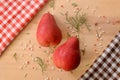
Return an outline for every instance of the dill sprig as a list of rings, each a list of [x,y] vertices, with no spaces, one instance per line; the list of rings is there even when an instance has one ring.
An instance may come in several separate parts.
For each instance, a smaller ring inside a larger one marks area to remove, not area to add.
[[[37,64],[41,67],[43,73],[45,71],[46,67],[47,66],[44,62],[40,57],[36,57],[34,61],[38,63]]]
[[[78,10],[75,14],[74,16],[68,16],[68,12],[65,14],[67,23],[71,25],[73,27],[79,32],[80,27],[83,25],[85,25],[90,32],[89,25],[87,23],[87,19],[85,14],[80,14],[80,10]]]

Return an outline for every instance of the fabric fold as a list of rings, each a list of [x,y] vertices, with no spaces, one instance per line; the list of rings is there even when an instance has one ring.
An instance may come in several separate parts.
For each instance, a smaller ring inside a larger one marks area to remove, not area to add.
[[[48,0],[0,0],[0,56],[2,53],[6,48],[14,39],[21,31],[28,23],[35,15],[45,4],[46,2],[47,4]]]
[[[80,79],[77,80],[120,80],[120,30],[119,32],[107,47],[103,52],[102,55],[101,55],[97,58],[93,64],[85,73],[85,74],[82,75]]]

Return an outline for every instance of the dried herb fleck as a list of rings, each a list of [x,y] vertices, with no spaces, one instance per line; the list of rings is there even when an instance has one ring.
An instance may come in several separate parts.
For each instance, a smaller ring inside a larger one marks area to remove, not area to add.
[[[79,5],[76,3],[72,3],[73,8],[74,7],[77,7]]]
[[[25,79],[28,75],[28,74],[27,72],[24,76]]]
[[[13,53],[15,54],[13,56],[16,61],[17,59],[17,53]]]
[[[44,62],[40,57],[36,57],[34,61],[41,67],[43,73],[45,71],[47,66]]]
[[[96,29],[96,34],[97,38],[99,38],[100,40],[101,36]]]
[[[26,33],[28,35],[31,33]]]
[[[84,65],[87,66],[89,66],[89,64]]]
[[[55,1],[54,0],[50,0],[49,6],[54,9],[55,3]]]
[[[47,51],[46,50],[43,52],[47,54]]]
[[[83,55],[84,56],[86,52],[86,49],[84,48],[85,49],[81,49],[81,52]]]
[[[68,31],[67,34],[68,38],[71,37],[70,33]]]

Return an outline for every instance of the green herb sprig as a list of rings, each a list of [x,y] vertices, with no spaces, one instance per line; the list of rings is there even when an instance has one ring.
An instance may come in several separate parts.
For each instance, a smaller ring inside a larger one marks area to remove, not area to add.
[[[80,27],[83,25],[85,25],[90,32],[89,24],[88,26],[87,21],[87,19],[85,14],[80,14],[80,10],[78,10],[75,14],[74,16],[68,16],[68,11],[65,16],[66,16],[67,25],[68,24],[69,24],[73,27],[79,32]]]
[[[40,57],[36,57],[34,61],[38,63],[37,64],[41,67],[43,73],[45,71],[47,66],[44,62]]]

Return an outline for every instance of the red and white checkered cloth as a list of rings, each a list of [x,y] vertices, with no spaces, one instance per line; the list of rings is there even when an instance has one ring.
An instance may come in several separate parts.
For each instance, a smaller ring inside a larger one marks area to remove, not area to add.
[[[89,69],[84,73],[86,74],[83,74],[79,80],[120,80],[120,30],[119,32],[107,47],[103,52],[104,53],[100,56],[99,57],[90,68],[91,69]]]
[[[46,3],[47,3],[48,0],[0,0],[0,55],[11,42],[19,33],[25,26],[34,16],[44,5]]]

